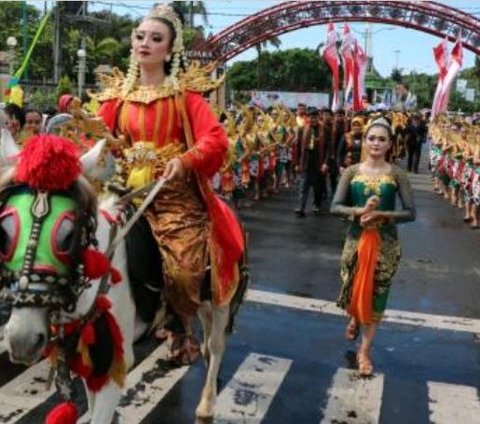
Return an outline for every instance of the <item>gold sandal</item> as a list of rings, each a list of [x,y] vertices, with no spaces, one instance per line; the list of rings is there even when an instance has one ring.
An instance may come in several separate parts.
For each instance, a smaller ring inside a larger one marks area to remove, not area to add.
[[[357,359],[359,374],[363,377],[368,377],[372,376],[373,372],[373,365],[369,356],[366,354],[358,352],[357,355]]]

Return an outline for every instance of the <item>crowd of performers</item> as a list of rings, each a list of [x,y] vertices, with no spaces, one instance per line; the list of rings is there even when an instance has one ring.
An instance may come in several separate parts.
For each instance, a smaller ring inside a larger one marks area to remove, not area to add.
[[[480,195],[480,146],[478,142],[480,135],[480,127],[465,118],[457,117],[450,118],[445,115],[439,115],[429,126],[429,137],[431,146],[430,153],[430,160],[435,192],[441,195],[455,207],[464,209],[464,221],[473,229],[479,229]]]
[[[281,105],[264,111],[256,107],[242,105],[229,112],[217,111],[220,120],[226,128],[229,140],[229,152],[226,161],[214,180],[215,189],[225,197],[231,199],[237,208],[245,206],[279,192],[281,188],[288,189],[300,185],[300,199],[299,206],[295,211],[299,217],[305,217],[309,209],[317,213],[334,194],[339,177],[348,166],[361,162],[364,130],[370,120],[384,115],[392,122],[393,146],[389,154],[389,162],[395,162],[408,156],[407,165],[409,171],[418,172],[421,152],[427,136],[426,118],[419,114],[395,112],[348,114],[341,110],[334,113],[329,109],[317,109],[300,103],[295,112]],[[311,188],[313,192],[312,208],[307,205]]]

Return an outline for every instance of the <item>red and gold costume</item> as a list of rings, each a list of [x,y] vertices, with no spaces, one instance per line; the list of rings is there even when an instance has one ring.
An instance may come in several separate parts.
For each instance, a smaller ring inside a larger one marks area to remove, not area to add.
[[[243,235],[237,220],[227,205],[214,194],[209,179],[221,168],[228,146],[228,141],[225,132],[201,94],[214,88],[215,83],[202,74],[199,67],[193,67],[179,77],[177,86],[167,84],[156,87],[136,86],[126,94],[122,94],[123,75],[116,71],[112,77],[104,77],[105,91],[95,97],[102,103],[98,112],[113,133],[124,135],[128,147],[122,151],[126,172],[126,184],[132,188],[138,188],[148,184],[161,176],[168,161],[178,156],[188,171],[188,178],[168,183],[148,208],[145,213],[162,255],[165,280],[165,292],[167,300],[178,314],[185,315],[194,315],[200,302],[200,287],[207,274],[207,269],[211,265],[212,295],[215,304],[225,304],[230,301],[239,280],[238,263],[244,248]]]

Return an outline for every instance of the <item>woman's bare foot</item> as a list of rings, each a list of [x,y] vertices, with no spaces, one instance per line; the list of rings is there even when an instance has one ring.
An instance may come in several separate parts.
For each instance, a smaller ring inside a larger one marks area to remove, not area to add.
[[[372,376],[373,372],[373,364],[372,364],[370,356],[368,352],[361,350],[359,350],[357,354],[357,358],[358,368],[360,376],[364,377],[368,377]]]

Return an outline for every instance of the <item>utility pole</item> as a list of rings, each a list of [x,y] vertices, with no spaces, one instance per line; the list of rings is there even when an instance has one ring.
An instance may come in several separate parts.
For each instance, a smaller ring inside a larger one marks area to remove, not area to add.
[[[195,2],[191,1],[189,3],[189,27],[192,28],[193,28],[194,24],[194,3]]]
[[[399,70],[399,55],[401,51],[402,50],[394,50],[395,56],[396,54],[395,63],[395,69]]]
[[[55,84],[59,83],[61,72],[61,65],[60,63],[61,59],[60,36],[61,32],[60,27],[60,3],[58,2],[51,7],[55,7],[54,18],[54,46],[53,50],[54,56],[54,74],[53,79]]]
[[[25,57],[27,53],[28,48],[27,31],[28,26],[27,25],[27,5],[26,1],[22,1],[22,43],[23,41],[22,47],[22,51],[23,57]],[[28,82],[28,64],[24,72],[24,77]]]
[[[86,63],[87,56],[86,43],[86,37],[84,27],[81,30],[81,44],[80,48],[77,52],[78,58],[78,96],[81,100],[83,91],[85,85]],[[87,15],[87,3],[86,1],[82,3],[82,7],[79,12],[81,18],[85,19]]]
[[[366,69],[367,73],[372,71],[373,65],[373,36],[372,27],[370,23],[366,24],[366,29],[364,34],[365,38],[365,54],[367,58],[367,67]]]

